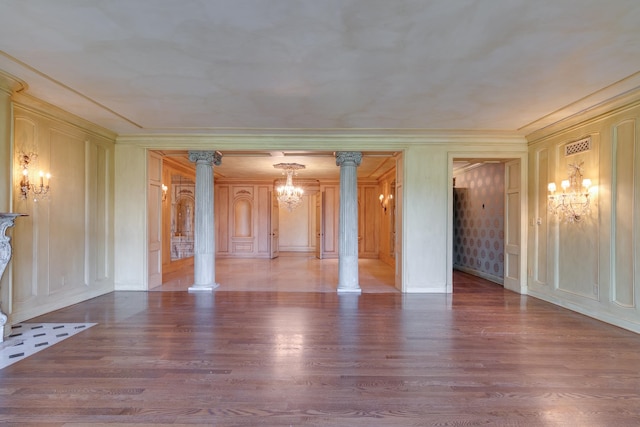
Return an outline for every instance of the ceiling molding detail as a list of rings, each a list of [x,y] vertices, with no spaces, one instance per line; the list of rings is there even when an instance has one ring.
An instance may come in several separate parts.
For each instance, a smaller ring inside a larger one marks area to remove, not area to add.
[[[349,132],[342,134],[333,133],[299,134],[292,133],[220,134],[152,134],[119,136],[116,140],[116,144],[138,146],[144,148],[171,150],[209,148],[214,147],[218,150],[258,149],[267,150],[291,150],[307,148],[325,150],[341,150],[348,146],[349,150],[365,150],[370,151],[394,149],[404,149],[414,145],[435,144],[448,145],[452,144],[479,145],[485,147],[497,147],[517,145],[526,146],[526,139],[522,136],[501,132],[478,133],[454,131],[426,131],[422,133],[399,132],[395,134],[391,133],[380,134]]]

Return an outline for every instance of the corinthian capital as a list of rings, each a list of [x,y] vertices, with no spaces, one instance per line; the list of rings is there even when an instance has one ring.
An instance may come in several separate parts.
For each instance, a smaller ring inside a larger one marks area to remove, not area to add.
[[[342,152],[335,152],[336,160],[336,165],[341,166],[344,164],[351,164],[357,167],[360,165],[362,158],[362,152],[347,151]]]
[[[222,158],[222,154],[218,151],[189,151],[188,153],[189,157],[189,161],[196,163],[203,163],[211,165],[220,166]]]

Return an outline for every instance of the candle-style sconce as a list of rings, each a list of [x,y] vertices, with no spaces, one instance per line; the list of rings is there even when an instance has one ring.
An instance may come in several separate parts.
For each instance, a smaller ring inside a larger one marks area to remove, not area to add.
[[[388,203],[393,199],[393,195],[391,194],[390,194],[387,196],[383,195],[385,194],[381,194],[379,195],[379,199],[381,206],[382,210],[383,208],[384,213],[386,213],[388,205]]]
[[[165,202],[167,198],[168,186],[164,184],[161,185],[162,193],[162,202]]]
[[[49,172],[39,171],[36,179],[36,183],[33,183],[34,179],[29,176],[33,173],[30,169],[33,165],[37,157],[37,153],[21,153],[20,156],[21,177],[20,186],[20,192],[22,200],[26,200],[31,194],[35,203],[40,199],[47,197],[50,190],[50,181],[51,175]]]

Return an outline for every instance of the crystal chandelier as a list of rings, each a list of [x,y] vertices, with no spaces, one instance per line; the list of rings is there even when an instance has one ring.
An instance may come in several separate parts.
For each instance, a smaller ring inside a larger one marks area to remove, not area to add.
[[[583,162],[576,164],[569,164],[569,179],[561,181],[562,193],[556,193],[556,184],[552,182],[548,184],[548,209],[561,220],[567,223],[573,223],[580,222],[585,216],[590,214],[590,195],[595,188],[593,187],[590,179],[586,178],[583,179],[582,168]]]
[[[304,191],[301,187],[297,187],[293,185],[293,176],[297,170],[304,169],[306,166],[295,163],[280,163],[273,165],[276,169],[283,169],[286,176],[286,180],[284,185],[279,185],[276,189],[276,196],[280,206],[286,207],[288,211],[291,211],[301,204]]]

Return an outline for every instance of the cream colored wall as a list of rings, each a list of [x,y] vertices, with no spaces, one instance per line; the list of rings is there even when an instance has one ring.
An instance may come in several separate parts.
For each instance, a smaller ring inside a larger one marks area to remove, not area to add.
[[[114,233],[115,239],[115,290],[148,290],[147,263],[147,199],[146,195],[147,185],[147,152],[143,147],[116,144],[115,151],[115,225]]]
[[[13,107],[14,142],[13,157],[13,211],[30,215],[17,221],[14,231],[13,278],[11,324],[112,291],[114,286],[114,209],[113,188],[114,166],[114,135],[54,108],[26,97],[15,96]],[[37,168],[51,172],[51,188],[48,200],[33,201],[32,197],[23,200],[17,188],[20,177],[20,167],[18,157],[19,152],[37,152]]]
[[[560,124],[530,137],[529,160],[529,197],[531,201],[529,205],[529,294],[640,333],[640,281],[636,274],[640,265],[640,222],[638,213],[640,208],[640,102],[637,97],[624,106],[608,112],[603,108],[573,120],[565,125]],[[583,162],[584,176],[590,178],[598,190],[590,216],[581,222],[572,224],[558,223],[557,219],[547,212],[547,183],[554,181],[558,184],[563,179],[567,179],[568,164]],[[589,151],[565,157],[563,149],[566,144],[590,136],[593,145]]]
[[[447,235],[449,192],[449,181],[447,163],[447,147],[439,145],[412,146],[404,152],[404,185],[403,234],[402,238],[403,250],[403,292],[438,293],[447,291],[447,277],[451,275],[447,268]]]

